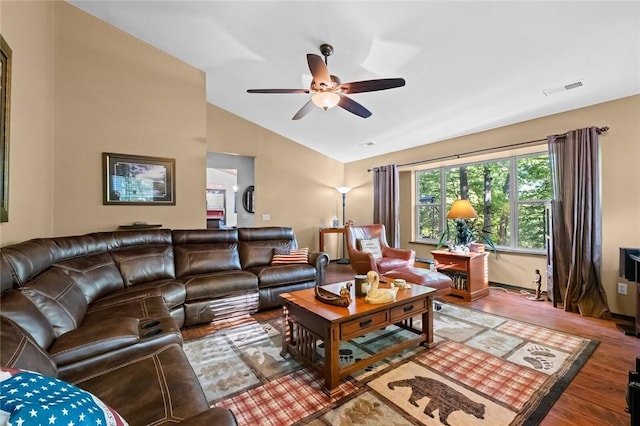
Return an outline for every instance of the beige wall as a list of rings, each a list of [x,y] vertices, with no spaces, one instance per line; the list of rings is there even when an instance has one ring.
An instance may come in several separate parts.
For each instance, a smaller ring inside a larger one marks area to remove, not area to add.
[[[54,92],[53,69],[54,51],[53,2],[16,2],[3,0],[0,4],[0,32],[13,51],[10,130],[9,222],[0,224],[0,245],[35,237],[51,236],[53,232],[53,100]]]
[[[291,226],[294,230],[300,246],[318,249],[318,226],[329,226],[334,215],[342,217],[341,197],[334,187],[343,185],[343,164],[232,114],[208,103],[207,110],[208,152],[244,155],[255,157],[255,226]],[[337,257],[335,244],[329,244],[329,251],[332,258]],[[262,221],[263,215],[270,215],[270,221]]]
[[[104,230],[114,230],[120,225],[140,220],[173,228],[205,227],[206,110],[204,73],[108,25],[64,2],[3,2],[2,8],[2,32],[14,50],[11,129],[9,222],[0,226],[2,246],[34,237],[67,235]],[[176,158],[176,206],[103,206],[102,201],[102,152],[110,152]]]
[[[63,2],[55,2],[55,89],[54,198],[54,234],[61,235],[116,229],[118,225],[141,221],[160,224],[169,228],[205,227],[206,143],[206,124],[205,77],[204,73]],[[176,206],[102,206],[101,152],[108,152],[176,158]]]
[[[592,106],[454,139],[397,152],[392,154],[345,164],[345,180],[347,185],[357,187],[350,194],[350,213],[356,223],[368,223],[372,221],[372,177],[367,168],[394,163],[400,164],[485,148],[544,138],[550,134],[564,133],[569,130],[592,126],[610,126],[609,133],[601,136],[603,249],[602,254],[602,280],[612,312],[632,316],[636,314],[635,286],[630,283],[628,296],[616,294],[617,282],[627,282],[618,276],[618,247],[640,247],[640,227],[637,222],[640,209],[640,142],[640,96],[634,96]],[[499,261],[490,255],[490,280],[530,288],[534,269],[544,270],[544,258],[540,256],[529,256],[514,254],[501,254]],[[432,246],[410,243],[413,238],[413,205],[409,202],[402,202],[401,213],[401,246],[414,248],[419,256],[428,256]],[[401,189],[403,200],[410,200],[412,196],[411,173],[401,173]]]

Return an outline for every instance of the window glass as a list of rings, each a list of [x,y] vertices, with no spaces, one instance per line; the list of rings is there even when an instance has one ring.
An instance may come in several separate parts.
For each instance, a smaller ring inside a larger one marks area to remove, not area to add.
[[[522,204],[518,206],[518,239],[517,246],[521,248],[530,249],[545,249],[545,225],[544,221],[545,213],[545,206],[542,202],[535,204]]]
[[[456,199],[468,199],[478,214],[478,219],[468,221],[469,225],[473,227],[477,236],[482,233],[488,236],[498,245],[510,245],[510,228],[509,224],[510,216],[510,165],[509,160],[496,161],[450,168],[446,170],[446,207],[447,211]]]
[[[481,234],[488,235],[497,246],[534,250],[544,249],[544,204],[551,199],[551,183],[548,153],[506,158],[493,161],[460,165],[420,171],[416,172],[417,192],[416,212],[417,226],[417,238],[431,241],[438,240],[446,226],[453,227],[453,221],[446,219],[446,213],[456,199],[468,199],[478,214],[478,218],[467,222],[478,240]]]
[[[518,200],[547,200],[551,198],[551,187],[549,159],[547,154],[541,154],[541,155],[521,157],[517,158]]]
[[[440,200],[441,201],[441,170],[432,170],[417,173],[417,209],[418,233],[420,239],[437,239],[442,231],[441,228],[442,221]]]

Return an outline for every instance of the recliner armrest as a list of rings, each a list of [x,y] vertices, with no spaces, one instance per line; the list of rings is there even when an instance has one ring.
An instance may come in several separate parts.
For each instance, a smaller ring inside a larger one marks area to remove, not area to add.
[[[316,268],[316,285],[324,285],[326,280],[325,277],[325,270],[328,265],[330,261],[329,255],[324,252],[312,252],[308,254],[308,263]]]
[[[374,258],[372,254],[365,252],[352,250],[349,254],[350,260],[351,265],[353,270],[358,274],[366,274],[370,271],[378,272],[378,268]]]
[[[312,252],[308,254],[308,263],[313,266],[317,269],[322,269],[327,267],[329,262],[329,257],[327,253],[323,252]]]
[[[382,246],[382,251],[383,257],[391,257],[409,261],[413,263],[415,260],[415,251],[408,249],[402,249]]]

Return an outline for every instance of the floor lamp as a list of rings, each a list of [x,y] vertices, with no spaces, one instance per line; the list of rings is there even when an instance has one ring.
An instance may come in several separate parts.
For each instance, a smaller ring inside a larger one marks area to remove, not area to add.
[[[343,228],[346,227],[346,194],[353,188],[345,186],[336,187],[336,190],[341,193],[342,197],[342,224]],[[350,263],[349,259],[345,255],[346,249],[345,245],[346,233],[346,229],[343,235],[342,242],[342,258],[336,262],[339,264],[348,264]]]

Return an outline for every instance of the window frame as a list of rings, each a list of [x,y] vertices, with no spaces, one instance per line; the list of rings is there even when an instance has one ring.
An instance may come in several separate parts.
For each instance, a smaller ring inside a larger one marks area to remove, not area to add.
[[[446,177],[447,171],[455,168],[476,166],[484,164],[508,161],[509,172],[514,178],[509,181],[509,191],[514,195],[509,197],[510,214],[509,219],[509,245],[496,245],[498,251],[531,254],[546,254],[546,248],[532,248],[518,247],[519,241],[519,219],[518,214],[520,206],[537,205],[543,206],[550,203],[551,199],[520,200],[518,190],[518,160],[529,157],[534,157],[549,154],[546,150],[537,151],[494,158],[484,160],[465,162],[458,162],[432,167],[421,168],[414,171],[414,197],[415,201],[413,210],[414,214],[414,234],[415,242],[436,245],[439,239],[423,238],[420,234],[420,208],[437,205],[437,203],[420,203],[420,181],[419,177],[421,173],[437,171],[440,173],[440,192],[439,196],[440,222],[440,229],[444,230],[447,224],[446,214],[447,208]],[[545,229],[543,228],[540,233],[544,235]]]

